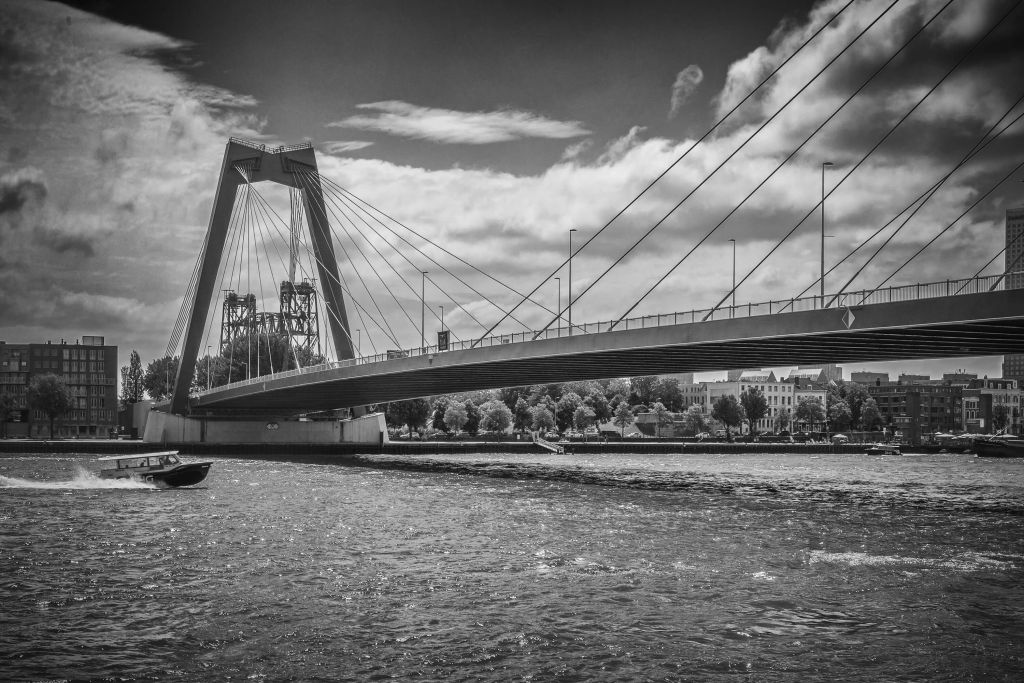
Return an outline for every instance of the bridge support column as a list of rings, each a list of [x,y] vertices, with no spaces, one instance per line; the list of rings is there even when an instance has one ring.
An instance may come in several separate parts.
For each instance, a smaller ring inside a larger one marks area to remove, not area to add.
[[[276,419],[223,420],[187,417],[153,410],[147,421],[143,441],[147,443],[172,444],[207,443],[256,444],[260,443],[299,444],[360,443],[378,445],[388,441],[383,413],[377,413],[350,420],[327,420],[307,421]]]

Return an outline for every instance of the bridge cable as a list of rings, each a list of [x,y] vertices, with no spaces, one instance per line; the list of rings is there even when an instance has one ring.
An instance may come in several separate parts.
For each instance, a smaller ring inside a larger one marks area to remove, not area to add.
[[[396,335],[387,321],[387,317],[383,312],[362,276],[350,254],[345,248],[342,241],[328,221],[328,225],[324,233],[337,239],[339,246],[352,267],[353,271],[367,293],[388,329],[395,344],[400,346]],[[360,255],[381,282],[385,289],[398,304],[397,298],[372,265],[359,246],[345,228],[341,226]],[[309,192],[312,186],[310,181],[296,173],[296,177],[304,187],[304,191]],[[406,314],[407,319],[415,326],[407,312]],[[315,215],[315,219],[318,223],[321,219]],[[331,208],[325,205],[325,209],[329,210]],[[325,214],[324,221],[328,218]]]
[[[325,208],[329,210],[335,218],[338,225],[343,231],[368,266],[390,295],[415,331],[416,324],[405,307],[400,301],[380,273],[379,269],[375,268],[369,258],[362,249],[343,223],[348,222],[355,229],[355,222],[345,214],[344,221],[335,208],[335,203],[332,196],[328,194],[327,197],[331,200],[329,205],[325,203]],[[367,240],[365,241],[376,251],[381,258],[418,299],[413,288],[385,257]],[[303,177],[303,182],[311,185],[311,179]],[[335,234],[340,242],[340,237]]]
[[[713,133],[749,99],[757,92],[822,32],[853,4],[853,0],[848,1],[813,33],[791,54],[783,60],[753,89],[747,93],[723,116],[692,144],[667,168],[652,180],[632,200],[601,227],[581,246],[546,276],[536,287],[510,310],[514,311],[531,298],[560,271],[574,254],[578,254],[586,248],[619,217],[625,213],[644,196],[651,187],[664,177],[694,150],[694,148]],[[475,340],[470,348],[477,345],[500,325],[505,322],[506,315],[479,338]],[[556,312],[555,320],[561,321],[563,310]],[[893,2],[883,13],[888,12],[897,2]],[[552,326],[549,322],[542,332]]]
[[[1002,22],[1010,13],[1006,14],[989,29],[989,31],[976,41],[945,74],[895,123],[875,144],[869,151],[860,158],[832,188],[829,192],[808,211],[787,234],[783,236],[767,254],[734,286],[711,310],[702,320],[706,320],[711,317],[715,311],[719,309],[722,305],[732,294],[736,289],[752,276],[755,271],[773,254],[778,250],[781,246],[811,215],[819,209],[825,199],[832,195],[891,135],[895,132],[898,127],[902,125],[925,100],[934,93],[934,92],[965,60]],[[933,21],[937,18],[939,14],[947,7],[949,3],[944,7],[925,24],[911,37],[911,41],[918,35]],[[946,179],[971,156],[967,155],[963,161],[947,174]],[[910,41],[907,42],[886,63],[886,65],[902,51]],[[924,201],[905,219],[908,220],[923,206]],[[941,185],[945,180],[945,178],[937,184],[932,191],[933,194]],[[836,299],[833,298],[825,307],[832,304]],[[876,71],[872,78],[880,72]],[[904,212],[900,212],[897,217],[903,213]],[[821,280],[819,278],[816,282]]]
[[[415,231],[383,211],[370,204],[326,177],[321,176],[327,183],[336,187],[340,196],[349,198],[345,203],[356,209],[356,202],[371,209],[453,258],[520,297],[524,296],[513,287],[487,273],[476,266],[451,252],[429,238]],[[374,214],[364,209],[360,210],[400,240],[404,242],[482,299],[512,318],[511,312],[506,312],[504,308],[476,289],[471,284],[464,280],[382,221]],[[486,330],[486,326],[482,323],[458,302],[449,297],[454,304],[469,315],[476,323]],[[548,313],[556,313],[542,304],[532,301]],[[514,320],[528,330],[528,325],[513,317]],[[436,285],[430,277],[426,278]]]
[[[342,193],[337,192],[331,195],[332,203],[337,199],[346,208],[370,231],[393,250],[412,267],[421,272],[423,270],[418,266],[395,245],[390,242],[384,235],[367,222],[363,215],[369,215],[366,211],[357,206]],[[498,306],[492,301],[418,247],[391,230],[391,232],[397,236],[422,256],[440,268],[446,273],[494,306]],[[458,308],[467,314],[472,320],[486,330],[485,325],[478,320],[473,314],[454,298],[433,278],[428,275],[426,279],[451,301]],[[391,263],[371,242],[367,240],[379,255],[400,278],[401,276]],[[453,331],[452,336],[461,341]],[[432,312],[433,318],[438,319],[437,315]],[[414,295],[419,298],[418,294],[413,290]]]
[[[838,53],[834,56],[808,81],[719,164],[693,188],[671,209],[636,241],[578,295],[569,301],[565,308],[559,312],[558,318],[553,319],[534,335],[533,339],[537,339],[542,334],[574,303],[587,294],[592,288],[673,214],[676,210],[714,176],[723,167],[737,155],[745,146],[794,101],[836,61],[891,10],[900,0],[894,0],[879,15],[863,29]],[[707,239],[706,235],[697,246]],[[947,5],[953,1],[948,0]],[[579,253],[578,249],[573,255]]]
[[[280,217],[265,199],[253,188],[256,198],[261,202],[260,208],[264,216],[272,217],[276,218],[283,223]],[[357,298],[353,296],[351,289],[342,275],[342,281],[336,281],[343,290],[352,300],[358,311],[362,307]],[[326,304],[326,300],[323,296],[322,292],[318,292],[319,299],[323,300],[326,311],[342,328],[351,341],[351,337],[344,325],[342,325],[340,320],[337,315],[332,313],[330,309]],[[303,241],[302,244],[309,258],[314,262],[318,263],[315,254],[309,245]],[[282,234],[280,228],[274,225],[274,228],[280,237]],[[333,340],[327,334],[327,341],[333,343]],[[380,328],[379,323],[371,318]],[[303,271],[307,273],[305,266],[303,266]],[[273,221],[269,223],[273,226]]]
[[[613,329],[634,310],[688,258],[741,208],[805,146],[824,128],[923,32],[955,0],[948,0],[945,5],[941,8],[911,36],[857,88],[795,148],[708,232],[628,309],[609,327],[609,331]],[[861,163],[909,116],[908,112],[859,163]],[[705,321],[730,297],[731,291],[704,317]],[[790,231],[769,254],[773,253],[793,231]]]
[[[343,276],[339,279],[331,274],[331,276],[334,281],[352,301],[355,306],[363,310],[369,317],[372,322],[386,335],[388,334],[387,330],[381,325],[359,301],[353,294],[352,290]],[[280,221],[280,218],[266,200],[250,184],[250,186],[256,197],[266,208],[266,210]],[[348,329],[343,324],[337,314],[332,314],[328,306],[327,311],[339,325],[347,338],[352,341],[351,335]],[[316,255],[308,244],[304,244],[307,255],[311,258],[313,263],[324,265],[319,260]],[[281,234],[280,227],[274,226],[279,235]],[[392,340],[397,346],[398,342],[392,338]],[[324,297],[325,308],[327,301]]]
[[[931,191],[938,186],[942,179],[934,183],[920,194],[873,233],[862,241],[834,265],[826,271],[826,276],[833,272],[907,212],[912,210],[920,202],[930,195]],[[1018,115],[1012,121],[990,138],[988,137],[996,126],[1000,124],[1024,98],[1023,94],[982,137],[976,144],[974,148],[949,170],[944,178],[948,177],[965,165],[999,137],[1009,128],[1024,116],[1024,113]],[[800,299],[813,287],[819,282],[820,276],[810,283],[785,306],[780,312],[791,305],[793,301]],[[816,211],[820,205],[820,201],[811,211]],[[801,223],[810,216],[802,218]]]
[[[343,275],[339,272],[341,280],[334,280],[341,287],[343,291],[352,301],[361,320],[362,320],[362,313],[365,309],[354,294]],[[322,291],[318,291],[318,296],[323,302],[328,315],[332,317],[342,328],[347,337],[352,341],[350,332],[343,324],[337,314],[333,313],[327,305],[326,299],[323,295]],[[268,214],[281,220],[277,213],[262,196],[257,191],[256,196],[262,203],[262,207],[265,215]],[[313,263],[321,263],[310,246],[303,238],[301,244]],[[387,333],[377,320],[375,319],[366,311],[370,318],[378,327],[383,332]],[[274,229],[281,235],[280,227],[274,226]],[[333,344],[333,341],[328,334],[326,339]],[[367,329],[368,337],[370,336],[369,329]],[[371,336],[371,345],[376,349],[372,342]],[[337,348],[335,352],[337,355]]]
[[[419,267],[394,244],[389,241],[383,234],[367,222],[363,215],[368,215],[419,254],[435,265],[458,282],[498,309],[503,310],[500,306],[420,248],[413,244],[360,207],[356,205],[340,191],[336,195],[332,195],[332,201],[337,197],[345,208],[351,210],[364,226],[393,250],[411,266],[418,271],[423,270]],[[486,329],[486,325],[481,322],[432,277],[428,275],[426,279],[451,302],[482,328]],[[383,254],[374,246],[375,250],[396,273],[399,274]],[[525,323],[516,319],[524,328],[530,329]],[[451,335],[457,340],[462,341],[452,330]],[[431,311],[432,316],[440,322],[439,316]],[[413,290],[414,294],[418,300],[419,295]]]
[[[1013,262],[1005,266],[1002,272],[998,276],[995,282],[989,288],[989,292],[995,291],[998,285],[1002,283],[1008,274],[1017,274],[1018,271],[1014,270],[1024,258],[1024,250],[1014,260]],[[1011,247],[1024,237],[1024,231],[1022,231],[988,261],[970,280],[974,280],[980,278],[980,273],[993,263],[998,257],[1006,252]],[[963,284],[954,294],[960,294],[970,281]]]
[[[986,192],[982,195],[966,209],[953,221],[940,231],[877,286],[863,297],[860,303],[862,305],[871,294],[879,290],[913,260],[957,223],[962,218],[993,192],[1014,174],[1022,168],[1024,168],[1024,161],[1021,161],[1009,172]]]

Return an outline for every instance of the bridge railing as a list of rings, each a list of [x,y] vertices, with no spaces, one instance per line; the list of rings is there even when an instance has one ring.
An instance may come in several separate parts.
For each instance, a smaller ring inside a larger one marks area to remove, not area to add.
[[[591,322],[574,324],[572,334],[576,335],[641,329],[734,318],[744,318],[820,309],[826,305],[831,309],[874,304],[903,302],[958,295],[987,292],[1002,284],[1003,275],[987,276],[898,286],[825,295],[824,299],[819,295],[726,306],[627,318],[620,321]],[[452,342],[444,352],[436,346],[417,347],[305,367],[244,380],[205,391],[195,392],[199,396],[232,388],[247,386],[281,378],[423,355],[431,356],[448,351],[504,345],[570,336],[568,328],[563,326],[540,331],[527,331],[496,335],[481,339],[478,343],[473,340]]]

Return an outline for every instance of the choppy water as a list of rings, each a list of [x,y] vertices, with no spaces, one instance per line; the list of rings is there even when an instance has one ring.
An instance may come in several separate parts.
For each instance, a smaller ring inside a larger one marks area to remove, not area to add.
[[[1024,461],[985,460],[960,456],[862,458],[847,456],[475,456],[432,458],[415,471],[392,469],[402,458],[376,458],[382,469],[218,459],[202,486],[189,489],[115,488],[87,473],[96,467],[85,456],[0,456],[0,680],[452,680],[456,681],[785,680],[1022,680],[1024,666]]]

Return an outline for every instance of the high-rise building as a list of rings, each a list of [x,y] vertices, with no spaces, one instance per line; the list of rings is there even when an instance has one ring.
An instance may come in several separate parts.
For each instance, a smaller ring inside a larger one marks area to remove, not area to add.
[[[1005,288],[1010,289],[1024,288],[1024,207],[1019,207],[1006,210],[1005,229],[1005,242],[1006,246],[1004,255]],[[1024,383],[1024,354],[1013,354],[1004,356],[1002,371],[1003,378],[1014,379]]]
[[[14,410],[7,418],[6,430],[9,437],[49,437],[49,418],[41,412],[29,409],[27,402],[27,388],[34,375],[52,374],[62,377],[72,394],[72,405],[66,414],[55,422],[54,436],[88,438],[107,438],[117,424],[117,383],[118,371],[117,347],[105,345],[103,336],[84,336],[76,342],[11,344],[0,341],[0,394],[10,394],[14,399]]]

